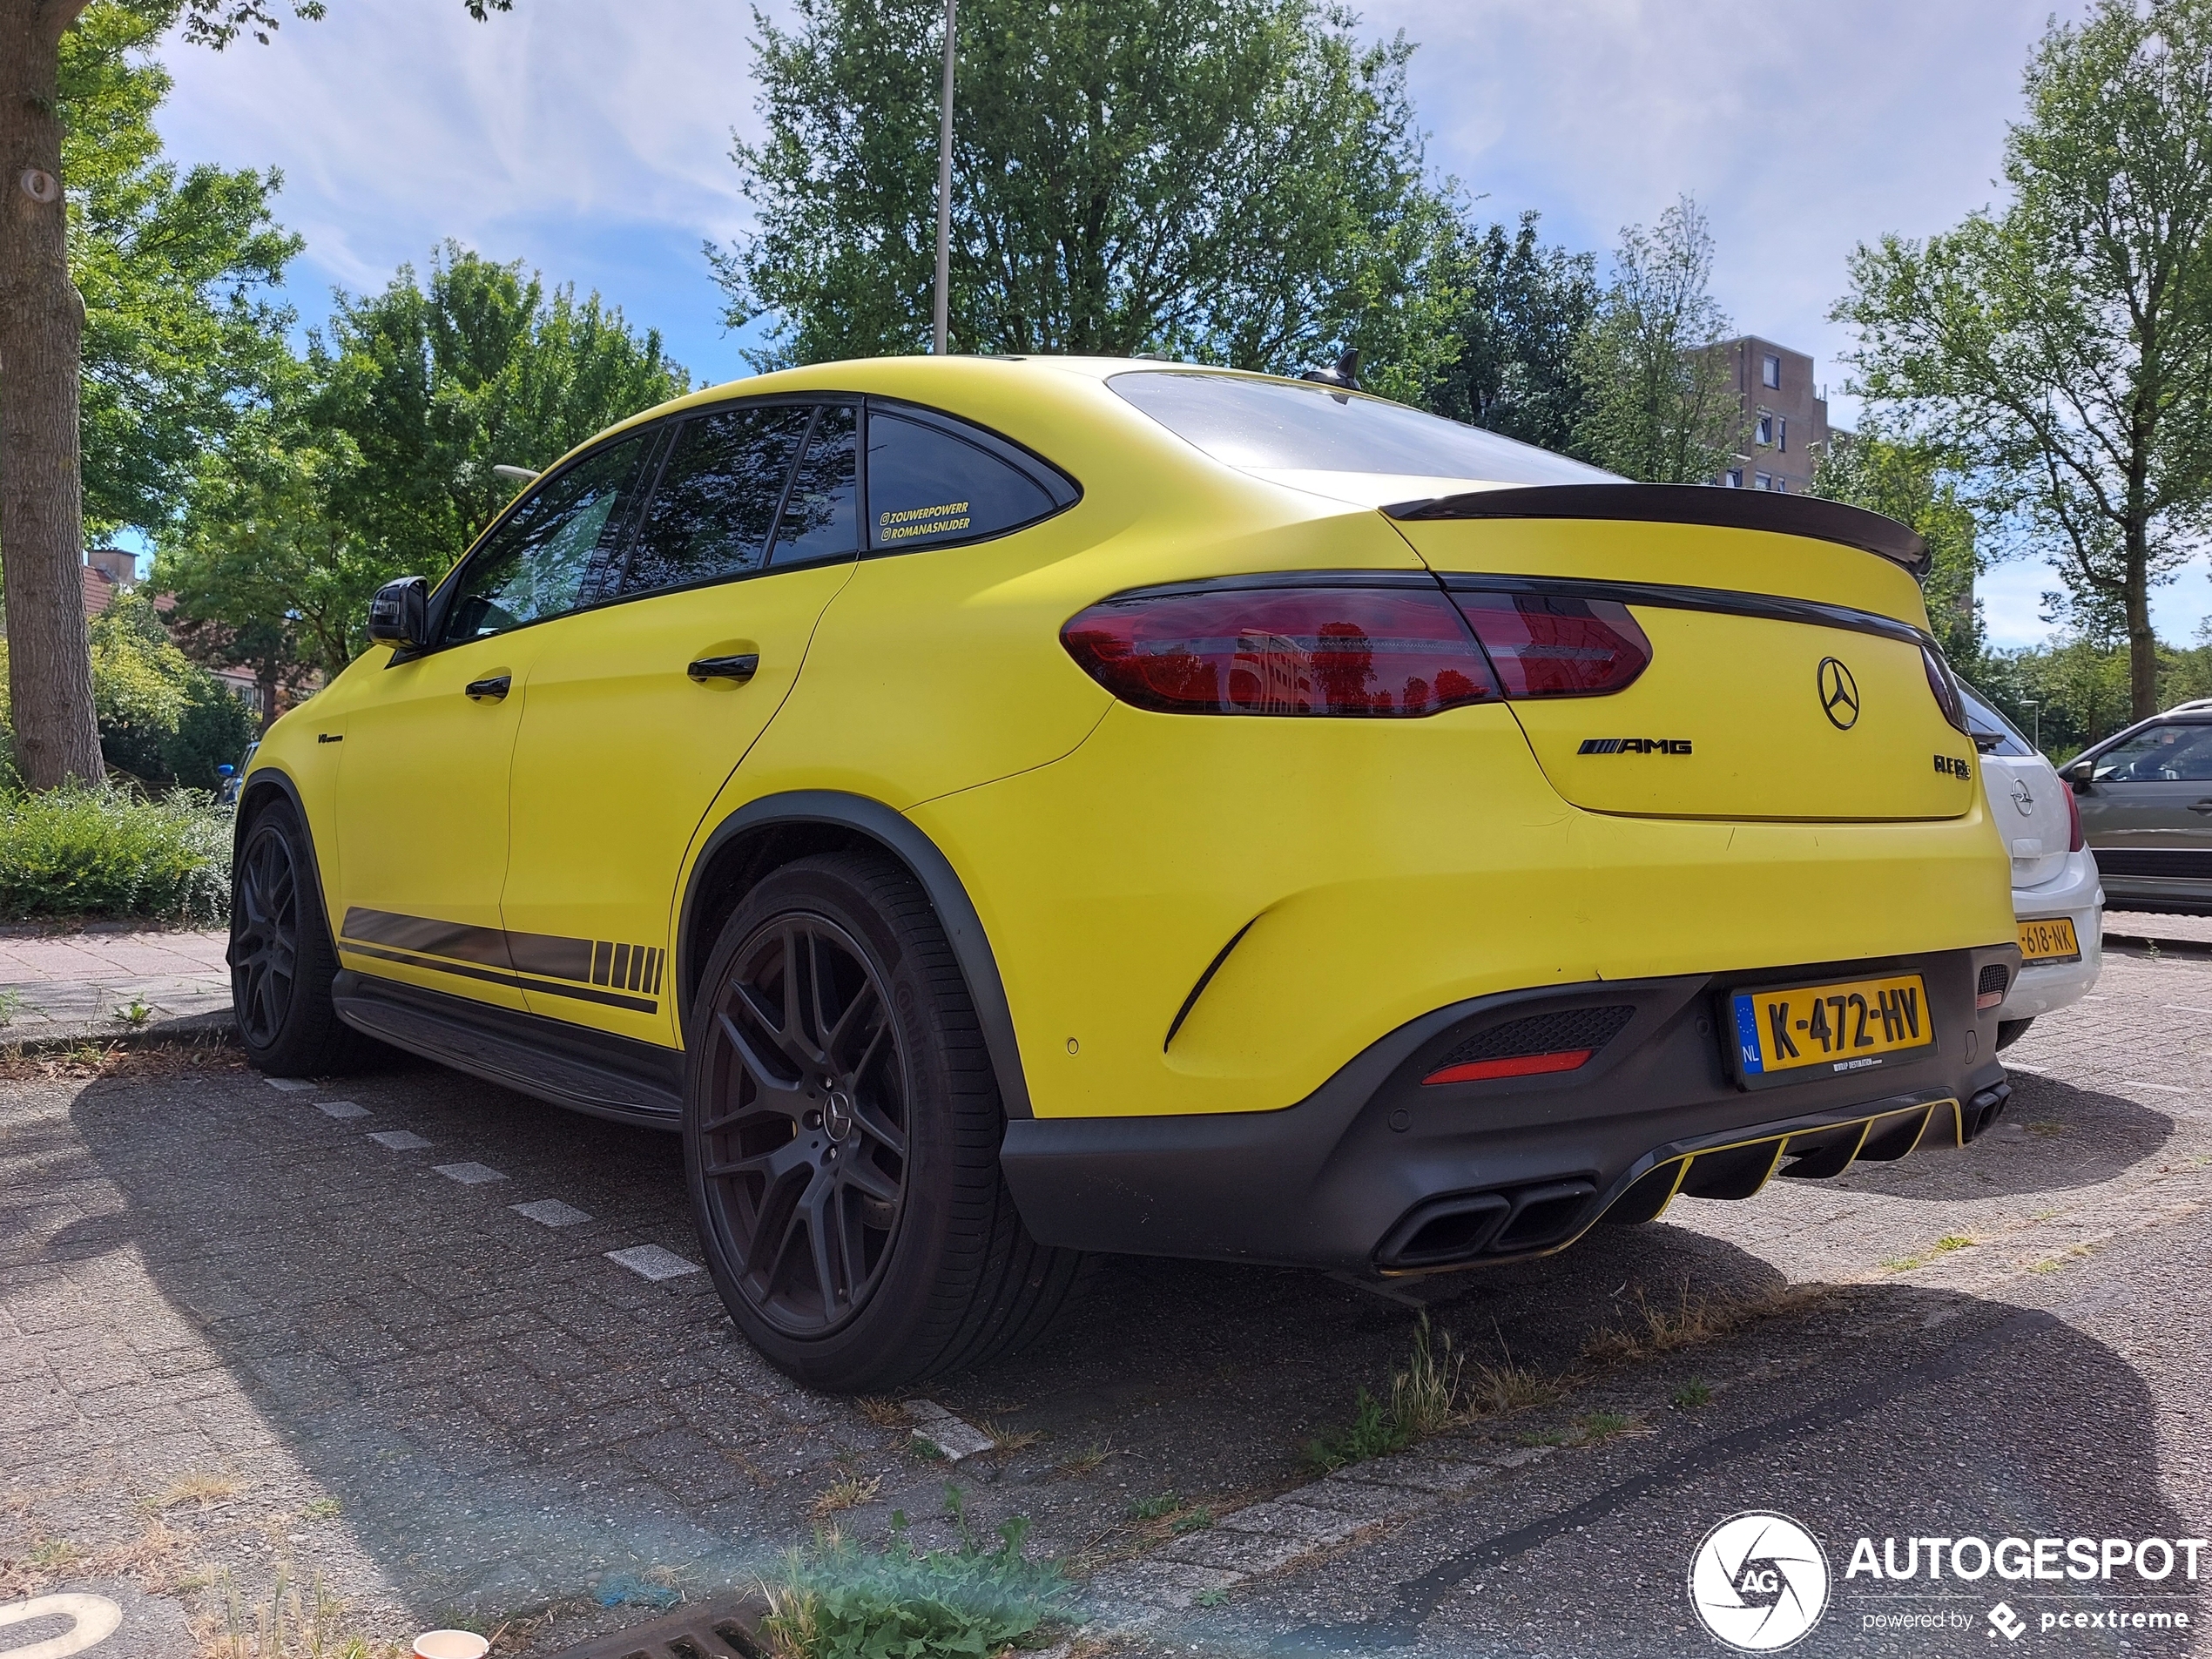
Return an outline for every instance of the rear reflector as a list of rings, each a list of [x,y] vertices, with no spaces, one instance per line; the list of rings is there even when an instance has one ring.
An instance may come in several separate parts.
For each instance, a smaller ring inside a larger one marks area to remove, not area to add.
[[[1578,1049],[1484,1059],[1447,1067],[1423,1078],[1424,1086],[1562,1072],[1578,1069],[1590,1058],[1594,1049]]]
[[[1450,601],[1433,590],[1318,586],[1271,589],[1224,589],[1129,597],[1096,604],[1070,620],[1062,631],[1062,644],[1082,667],[1120,700],[1157,711],[1180,713],[1406,718],[1499,698],[1499,684]]]

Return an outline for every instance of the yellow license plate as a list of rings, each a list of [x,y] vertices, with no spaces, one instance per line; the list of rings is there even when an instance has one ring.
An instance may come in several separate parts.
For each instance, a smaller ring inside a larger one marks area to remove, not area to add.
[[[1844,1075],[1919,1057],[1935,1049],[1933,1024],[1923,980],[1918,974],[1900,974],[1858,981],[1737,993],[1732,996],[1739,1073],[1747,1085],[1794,1080],[1801,1076]]]
[[[2078,961],[2081,954],[2074,926],[2070,918],[2060,918],[2022,921],[2018,924],[2018,945],[2026,963]]]

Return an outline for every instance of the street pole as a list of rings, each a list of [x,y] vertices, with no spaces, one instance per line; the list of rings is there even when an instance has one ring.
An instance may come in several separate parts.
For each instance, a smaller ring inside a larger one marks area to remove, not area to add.
[[[948,352],[950,206],[956,0],[945,0],[944,53],[938,186],[938,209],[934,325],[934,353],[941,355]]]

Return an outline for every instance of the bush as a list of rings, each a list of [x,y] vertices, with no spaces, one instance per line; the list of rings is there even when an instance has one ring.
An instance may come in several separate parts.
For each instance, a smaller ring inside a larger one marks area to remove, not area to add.
[[[159,800],[149,800],[118,787],[73,786],[31,795],[0,788],[0,919],[106,918],[212,924],[228,915],[232,816],[205,794],[179,790]]]

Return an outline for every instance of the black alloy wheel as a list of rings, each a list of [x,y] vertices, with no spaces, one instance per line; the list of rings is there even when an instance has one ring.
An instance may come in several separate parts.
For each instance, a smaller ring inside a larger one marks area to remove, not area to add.
[[[276,1044],[293,1004],[298,975],[300,929],[300,877],[291,846],[275,814],[265,814],[251,833],[235,877],[233,928],[229,954],[235,1010],[241,1033],[249,1049],[266,1049]]]
[[[716,1229],[735,1246],[737,1285],[748,1305],[776,1330],[803,1339],[831,1334],[859,1313],[881,1282],[901,1219],[907,1186],[911,1089],[907,1058],[891,1019],[887,989],[866,948],[843,927],[821,914],[781,914],[760,925],[739,948],[730,972],[713,990],[701,1055],[711,1102],[698,1124],[704,1155],[698,1171]]]
[[[685,1158],[692,1211],[705,1258],[732,1321],[769,1360],[812,1387],[878,1393],[928,1375],[974,1366],[1031,1342],[1046,1332],[1089,1277],[1081,1255],[1039,1244],[1022,1224],[998,1165],[1005,1123],[996,1079],[966,980],[930,899],[910,872],[887,855],[858,850],[805,856],[762,875],[725,921],[690,1000],[685,1027]]]

